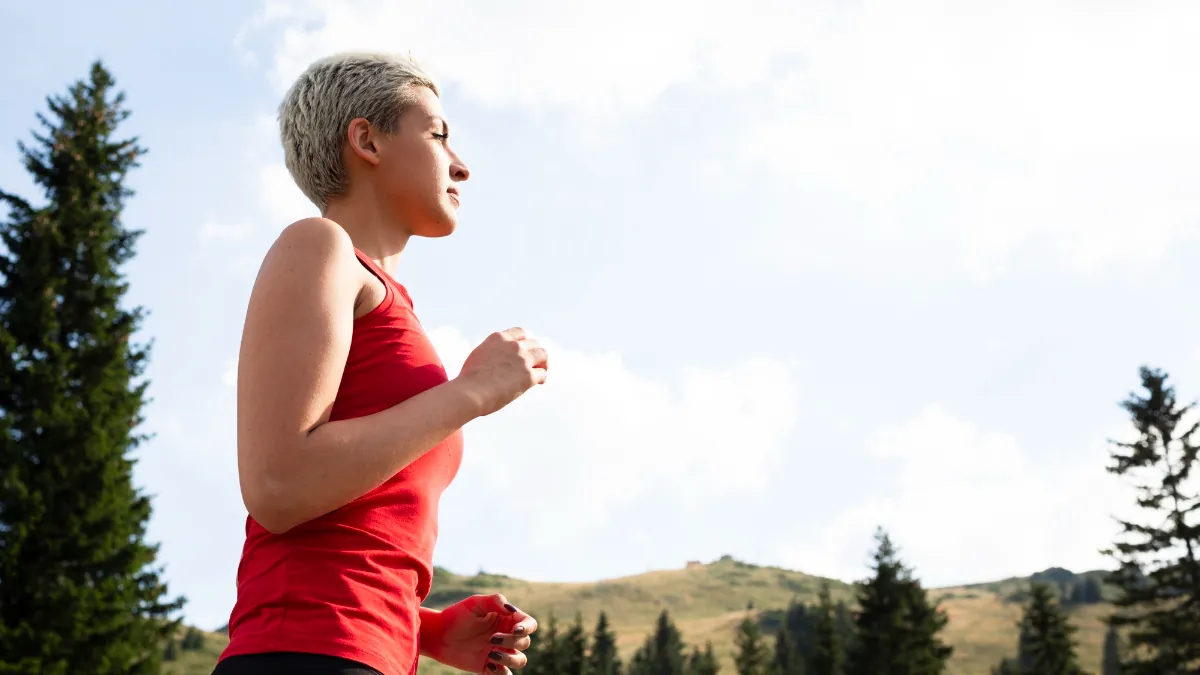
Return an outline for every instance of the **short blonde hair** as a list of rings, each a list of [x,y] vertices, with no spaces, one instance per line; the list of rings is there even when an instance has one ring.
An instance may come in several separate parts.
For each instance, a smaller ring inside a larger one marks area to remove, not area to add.
[[[286,166],[299,188],[324,214],[330,198],[344,193],[348,185],[348,177],[342,161],[342,147],[349,123],[356,118],[364,118],[377,128],[389,133],[393,131],[415,88],[423,86],[440,95],[436,83],[411,58],[377,53],[348,52],[332,55],[312,63],[290,88],[279,108],[279,122]]]

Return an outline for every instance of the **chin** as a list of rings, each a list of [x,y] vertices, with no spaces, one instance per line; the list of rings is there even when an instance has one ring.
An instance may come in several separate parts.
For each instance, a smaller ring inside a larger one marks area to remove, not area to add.
[[[428,222],[419,228],[414,229],[412,235],[428,238],[439,238],[446,237],[454,233],[457,228],[457,218],[449,218],[435,222]]]

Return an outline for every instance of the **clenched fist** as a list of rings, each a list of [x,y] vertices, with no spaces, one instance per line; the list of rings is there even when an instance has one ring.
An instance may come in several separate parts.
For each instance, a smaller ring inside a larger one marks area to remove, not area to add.
[[[465,361],[460,373],[456,379],[466,386],[480,407],[480,416],[489,415],[503,408],[534,386],[545,382],[548,364],[547,352],[533,338],[527,337],[522,328],[512,328],[491,335],[472,351]]]

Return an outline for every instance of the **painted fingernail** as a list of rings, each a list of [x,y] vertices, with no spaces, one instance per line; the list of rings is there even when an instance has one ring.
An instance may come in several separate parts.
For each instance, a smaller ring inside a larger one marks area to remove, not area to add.
[[[504,608],[511,613],[515,613],[519,610],[514,606],[508,603],[504,604]]]
[[[494,663],[489,662],[488,664],[487,662],[487,666],[490,671],[496,671],[498,666]]]
[[[494,661],[497,661],[503,657],[499,652],[493,651],[489,653],[488,658]]]
[[[526,630],[525,626],[521,625],[517,625],[519,626],[514,627],[513,632],[514,635],[523,635]]]
[[[504,639],[502,636],[495,636],[491,638],[491,643],[495,645],[499,645],[503,643]]]

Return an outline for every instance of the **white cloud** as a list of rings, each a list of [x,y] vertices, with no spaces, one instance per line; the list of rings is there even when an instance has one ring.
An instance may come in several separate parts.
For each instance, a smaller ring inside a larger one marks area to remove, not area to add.
[[[782,557],[791,565],[807,571],[849,579],[865,577],[874,528],[882,525],[901,549],[901,558],[932,586],[999,578],[1058,565],[1080,570],[1111,566],[1098,550],[1112,543],[1116,531],[1111,514],[1127,515],[1132,498],[1116,479],[1105,473],[1106,449],[1102,439],[1096,442],[1097,451],[1077,465],[1050,470],[1030,462],[1013,436],[982,430],[937,405],[930,405],[907,423],[877,432],[868,443],[871,457],[896,468],[895,489],[866,499],[836,516],[814,540],[783,546]]]
[[[568,538],[586,538],[591,528],[605,523],[611,510],[648,494],[687,505],[700,498],[715,499],[764,487],[781,454],[783,442],[795,423],[798,409],[796,388],[788,367],[770,359],[753,359],[721,369],[689,368],[674,382],[646,378],[629,369],[618,354],[579,352],[542,339],[552,357],[549,381],[495,415],[476,421],[467,430],[468,446],[460,482],[475,504],[485,493],[536,494],[540,504],[554,504],[554,509],[536,509],[528,514],[534,546],[561,547]],[[429,332],[453,377],[474,345],[453,328],[443,328]]]
[[[269,0],[239,35],[239,43],[260,55],[280,91],[314,58],[343,49],[411,50],[462,95],[480,104],[587,120],[575,126],[579,143],[597,138],[597,124],[646,109],[675,87],[713,93],[711,104],[739,115],[721,132],[743,141],[732,157],[713,157],[724,181],[753,181],[768,172],[829,200],[826,205],[791,199],[777,208],[785,230],[771,232],[762,243],[762,254],[793,266],[807,252],[815,261],[856,260],[867,269],[947,269],[985,279],[1012,272],[1030,250],[1046,250],[1080,273],[1095,273],[1119,264],[1153,262],[1200,230],[1200,167],[1191,159],[1200,153],[1200,91],[1187,85],[1200,58],[1200,5],[1185,0],[1142,3],[1059,2],[962,3],[945,0],[786,3],[772,0],[699,6],[681,1],[572,3],[526,0],[497,7],[463,0],[435,5],[377,0]]]
[[[1192,160],[1200,151],[1200,91],[1186,85],[1200,60],[1200,43],[1195,38],[1200,6],[1190,2],[1125,4],[1016,2],[983,4],[930,0],[916,3],[866,2],[843,23],[806,45],[803,65],[774,84],[771,102],[760,110],[742,160],[847,204],[840,215],[844,228],[827,234],[849,248],[860,246],[862,238],[929,247],[921,263],[937,255],[982,278],[1006,271],[1027,244],[1040,244],[1081,272],[1094,272],[1115,263],[1153,261],[1200,229],[1200,167]],[[796,248],[813,246],[810,235],[791,247],[767,246],[790,259]]]
[[[256,35],[272,34],[266,57],[258,60],[270,63],[273,83],[281,91],[314,59],[341,50],[409,51],[431,68],[441,82],[460,87],[463,94],[480,103],[538,111],[551,108],[601,117],[643,108],[673,86],[725,87],[759,81],[768,74],[774,57],[797,50],[829,14],[817,5],[768,0],[698,6],[683,0],[668,0],[650,3],[626,0],[596,3],[525,0],[497,5],[459,0],[434,4],[377,0],[267,0],[259,14],[240,31],[238,44],[253,46]]]

